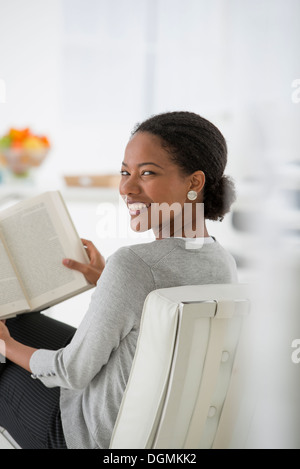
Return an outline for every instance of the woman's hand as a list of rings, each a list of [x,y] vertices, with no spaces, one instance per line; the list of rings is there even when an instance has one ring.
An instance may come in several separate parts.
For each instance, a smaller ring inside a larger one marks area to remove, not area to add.
[[[30,372],[30,361],[31,357],[36,350],[36,349],[29,347],[18,342],[12,338],[6,325],[5,324],[5,320],[0,320],[0,353],[5,357]]]
[[[86,251],[90,260],[90,264],[83,264],[71,259],[64,259],[63,264],[67,267],[71,269],[76,270],[82,273],[85,277],[89,283],[96,285],[97,282],[105,266],[105,259],[100,253],[91,241],[85,239],[81,239],[82,242],[86,249]]]

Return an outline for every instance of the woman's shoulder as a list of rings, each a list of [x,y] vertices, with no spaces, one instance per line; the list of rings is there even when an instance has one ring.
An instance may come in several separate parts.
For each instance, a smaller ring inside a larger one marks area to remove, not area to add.
[[[118,264],[119,266],[132,264],[146,266],[150,269],[154,267],[163,259],[175,257],[177,260],[184,261],[185,259],[190,262],[190,256],[218,257],[231,257],[229,253],[226,250],[215,238],[211,239],[212,243],[200,243],[198,246],[196,242],[192,244],[187,240],[182,238],[165,238],[167,239],[158,240],[137,244],[120,247],[108,260]]]
[[[113,259],[114,261],[135,262],[146,264],[150,268],[164,256],[174,249],[174,242],[170,239],[166,239],[164,240],[156,240],[148,242],[124,246],[120,248],[111,256],[110,256],[109,260]]]

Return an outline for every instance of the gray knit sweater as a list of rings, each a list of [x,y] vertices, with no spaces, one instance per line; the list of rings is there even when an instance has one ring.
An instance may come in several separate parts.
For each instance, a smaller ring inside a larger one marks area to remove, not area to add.
[[[145,298],[154,289],[193,284],[230,283],[237,281],[235,262],[232,257],[217,241],[204,245],[200,248],[186,245],[185,240],[178,238],[170,238],[162,240],[121,248],[109,258],[92,296],[89,308],[71,343],[66,347],[57,351],[39,350],[34,353],[30,362],[32,373],[48,387],[60,386],[61,390],[60,405],[64,433],[68,448],[108,448],[114,424],[129,375],[138,337],[140,319]]]

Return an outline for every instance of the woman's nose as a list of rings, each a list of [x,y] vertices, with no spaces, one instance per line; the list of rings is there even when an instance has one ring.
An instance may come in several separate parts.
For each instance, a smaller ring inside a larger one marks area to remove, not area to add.
[[[137,178],[131,175],[127,175],[129,176],[123,176],[120,183],[119,187],[119,191],[121,195],[138,194],[141,192],[140,186]]]

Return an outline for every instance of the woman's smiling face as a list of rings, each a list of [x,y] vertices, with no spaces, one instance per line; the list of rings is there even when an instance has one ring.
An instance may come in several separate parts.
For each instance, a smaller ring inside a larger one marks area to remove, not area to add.
[[[143,231],[152,228],[156,235],[160,231],[162,220],[160,215],[159,228],[154,220],[153,204],[163,204],[169,207],[175,204],[182,209],[185,202],[188,202],[187,197],[188,190],[194,189],[193,184],[193,175],[185,175],[180,167],[171,161],[170,154],[163,147],[160,138],[153,135],[147,132],[137,132],[128,143],[126,148],[121,170],[121,180],[119,188],[121,196],[123,197],[128,207],[131,218],[131,227],[136,231]],[[172,225],[172,221],[174,218],[174,213],[169,211],[167,222]],[[171,236],[173,235],[171,226]]]

